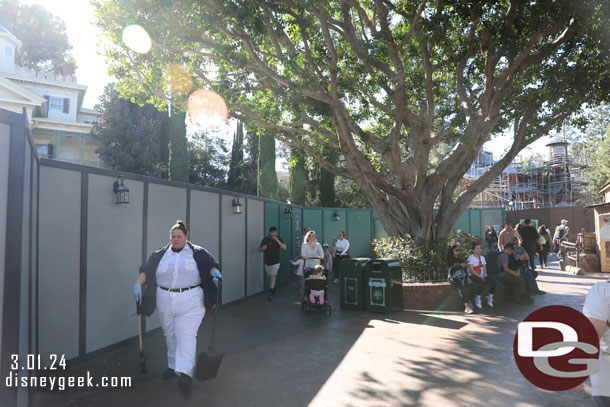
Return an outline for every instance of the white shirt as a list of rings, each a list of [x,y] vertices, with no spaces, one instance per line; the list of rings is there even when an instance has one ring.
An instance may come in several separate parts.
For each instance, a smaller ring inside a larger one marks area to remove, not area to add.
[[[483,277],[485,276],[485,270],[482,266],[487,264],[484,256],[481,255],[480,260],[480,262],[475,255],[470,255],[467,260],[468,264],[474,266],[472,267],[476,267],[480,265],[481,267],[480,276]],[[469,268],[468,273],[468,275],[472,275]]]
[[[303,274],[304,259],[297,259],[294,263],[295,268],[296,266],[296,270],[295,274],[298,275],[302,276]]]
[[[156,271],[157,285],[168,288],[184,288],[202,284],[197,265],[193,257],[193,252],[187,244],[179,253],[172,251],[171,247],[167,249],[158,266]]]
[[[338,239],[336,245],[337,253],[341,254],[342,255],[346,255],[349,248],[349,242],[347,239],[343,239],[343,240]]]
[[[321,264],[324,255],[322,247],[317,241],[315,247],[313,250],[309,247],[309,243],[305,243],[301,248],[301,256],[304,260],[308,257],[319,257],[322,259],[313,259],[305,260],[305,268],[312,268],[317,265]]]
[[[610,280],[607,282],[599,282],[593,285],[586,297],[583,309],[583,314],[587,317],[603,321],[610,322]],[[593,396],[603,396],[610,397],[610,328],[607,327],[603,335],[600,340],[600,354],[599,358],[600,364],[600,372],[590,376],[591,380]]]

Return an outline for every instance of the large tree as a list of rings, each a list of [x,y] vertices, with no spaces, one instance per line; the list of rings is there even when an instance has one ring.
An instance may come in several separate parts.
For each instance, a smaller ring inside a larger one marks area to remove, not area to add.
[[[159,177],[168,171],[160,158],[161,145],[159,141],[165,128],[164,124],[167,120],[167,112],[161,112],[151,105],[140,106],[120,97],[112,83],[105,87],[104,94],[100,97],[99,104],[95,107],[100,113],[100,123],[94,128],[93,135],[102,144],[98,152],[105,165],[116,170]]]
[[[225,98],[234,116],[251,121],[291,146],[302,149],[328,171],[356,182],[378,212],[387,232],[392,235],[405,233],[429,239],[449,234],[469,204],[522,150],[580,109],[584,101],[600,101],[610,98],[609,61],[610,2],[604,0],[504,1],[430,0],[332,0],[328,1],[258,0],[225,1],[209,0],[140,1],[136,0],[95,0],[99,26],[106,32],[112,44],[106,51],[114,75],[120,74],[121,91],[131,95],[154,94],[159,103],[186,99],[168,93],[160,77],[169,63],[180,63],[191,72],[198,87],[213,88]],[[483,144],[494,135],[511,130],[513,139],[504,156],[481,177],[462,190],[457,187]],[[123,27],[134,22],[144,26],[156,44],[149,55],[137,56],[119,40]],[[323,150],[338,151],[345,159],[335,166],[323,157]],[[431,154],[444,145],[450,152],[436,165],[431,163]]]
[[[47,71],[65,62],[73,62],[73,57],[69,54],[72,47],[68,39],[64,21],[50,12],[45,7],[38,5],[21,5],[18,0],[0,0],[0,24],[17,37],[23,43],[17,54],[16,61],[18,65],[38,71]]]

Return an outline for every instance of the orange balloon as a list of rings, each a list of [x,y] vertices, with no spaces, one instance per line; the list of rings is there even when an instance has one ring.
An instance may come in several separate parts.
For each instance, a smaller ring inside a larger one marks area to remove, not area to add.
[[[214,91],[206,89],[201,89],[192,93],[188,101],[187,107],[192,120],[200,126],[211,129],[217,129],[220,127],[227,121],[229,113],[227,106],[223,98]]]

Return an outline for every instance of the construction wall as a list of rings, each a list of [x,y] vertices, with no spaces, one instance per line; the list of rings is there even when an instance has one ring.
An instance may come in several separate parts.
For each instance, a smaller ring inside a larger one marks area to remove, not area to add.
[[[584,228],[586,233],[591,233],[595,232],[594,210],[583,206],[572,206],[570,207],[560,207],[544,208],[510,211],[506,212],[506,218],[510,220],[514,225],[520,221],[528,218],[534,220],[538,220],[538,225],[544,224],[554,233],[555,226],[559,225],[562,219],[568,220],[568,225],[570,229],[570,237],[574,237]]]
[[[35,271],[38,259],[36,255],[39,162],[35,146],[28,127],[26,114],[18,114],[0,109],[0,352],[0,406],[28,406],[28,390],[23,387],[5,388],[6,378],[15,372],[10,370],[16,354],[18,358],[19,366],[23,366],[28,354],[36,354],[38,348],[35,340],[37,313],[37,295],[38,283]],[[29,370],[19,370],[19,376],[31,375]]]

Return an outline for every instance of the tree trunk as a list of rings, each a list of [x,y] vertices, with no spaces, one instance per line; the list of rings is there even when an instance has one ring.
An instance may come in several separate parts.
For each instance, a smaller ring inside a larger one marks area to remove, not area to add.
[[[170,119],[169,127],[170,139],[169,173],[169,179],[175,181],[189,183],[189,169],[188,146],[186,136],[186,125],[185,123],[186,113],[173,110]]]

